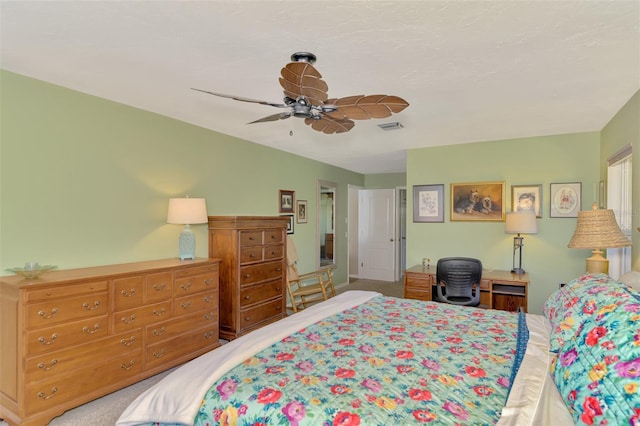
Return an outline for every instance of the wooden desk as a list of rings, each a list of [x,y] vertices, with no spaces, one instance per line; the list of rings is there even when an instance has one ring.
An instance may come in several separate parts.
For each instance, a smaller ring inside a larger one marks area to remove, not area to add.
[[[530,281],[527,273],[521,275],[501,270],[483,270],[480,286],[480,307],[500,310],[515,311],[520,307],[522,311],[527,312],[528,300],[528,285]],[[404,282],[404,297],[406,298],[430,301],[435,300],[436,266],[429,267],[418,265],[405,271]]]

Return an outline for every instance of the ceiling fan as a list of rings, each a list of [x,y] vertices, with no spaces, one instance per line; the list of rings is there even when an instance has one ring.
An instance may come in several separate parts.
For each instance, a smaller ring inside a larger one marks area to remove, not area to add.
[[[342,133],[347,132],[353,128],[355,124],[352,120],[365,120],[375,118],[384,118],[404,110],[409,104],[402,98],[390,95],[360,95],[329,99],[327,93],[328,87],[321,75],[312,65],[316,60],[316,56],[308,52],[296,52],[291,57],[292,62],[288,63],[281,71],[280,84],[283,88],[285,97],[282,104],[229,95],[193,88],[192,89],[200,92],[244,102],[256,103],[275,107],[288,109],[288,111],[267,116],[247,124],[267,122],[286,119],[292,116],[305,118],[305,124],[310,125],[314,130],[328,134]]]

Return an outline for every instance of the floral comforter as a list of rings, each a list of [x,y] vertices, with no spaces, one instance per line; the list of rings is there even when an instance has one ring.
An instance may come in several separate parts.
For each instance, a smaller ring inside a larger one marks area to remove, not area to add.
[[[436,303],[378,296],[365,303],[332,316],[301,330],[278,343],[256,354],[221,377],[205,395],[193,424],[284,425],[399,425],[420,423],[473,424],[496,424],[508,395],[509,388],[524,352],[528,336],[524,314],[460,307]]]

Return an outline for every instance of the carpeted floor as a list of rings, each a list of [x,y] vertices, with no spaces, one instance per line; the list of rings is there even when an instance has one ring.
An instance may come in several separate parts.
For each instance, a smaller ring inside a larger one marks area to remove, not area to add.
[[[113,426],[120,415],[133,400],[140,394],[163,378],[173,370],[169,370],[93,401],[66,412],[49,423],[50,426]],[[390,282],[367,280],[351,280],[350,284],[337,287],[335,292],[340,293],[350,290],[363,290],[376,291],[388,296],[403,297],[403,282]],[[4,422],[0,421],[0,426],[7,426]]]

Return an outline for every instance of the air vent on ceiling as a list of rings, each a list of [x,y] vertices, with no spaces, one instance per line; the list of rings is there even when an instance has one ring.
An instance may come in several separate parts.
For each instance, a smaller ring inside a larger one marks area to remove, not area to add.
[[[391,122],[387,123],[379,124],[378,127],[379,127],[383,130],[391,130],[400,129],[404,127],[401,123],[397,122]]]

